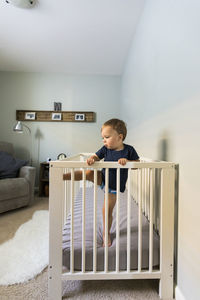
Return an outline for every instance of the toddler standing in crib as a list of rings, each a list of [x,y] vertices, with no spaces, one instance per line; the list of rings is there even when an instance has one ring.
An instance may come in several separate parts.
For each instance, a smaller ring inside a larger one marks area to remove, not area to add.
[[[104,161],[117,161],[119,164],[124,165],[129,161],[138,161],[139,157],[137,153],[133,147],[129,145],[123,143],[126,137],[127,131],[125,123],[121,120],[117,119],[111,119],[104,123],[101,129],[101,133],[104,145],[101,149],[100,149],[93,155],[87,159],[87,163],[89,166],[100,160],[104,158]],[[109,169],[109,180],[108,203],[108,246],[111,246],[110,230],[112,223],[112,214],[116,201],[116,169]],[[120,169],[120,192],[124,192],[127,179],[128,175],[128,169]],[[103,170],[97,172],[97,183],[103,189],[105,185],[105,169],[101,169]],[[90,181],[94,182],[94,171],[90,170],[86,170],[86,179]],[[103,213],[103,246],[105,246],[104,242],[105,238],[105,200],[104,198]],[[82,171],[76,171],[74,178],[76,180],[82,180]],[[63,175],[63,180],[70,180],[72,174],[68,173]]]

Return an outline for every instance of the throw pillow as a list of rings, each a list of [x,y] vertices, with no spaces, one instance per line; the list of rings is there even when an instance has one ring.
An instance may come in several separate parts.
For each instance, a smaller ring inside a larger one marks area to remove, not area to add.
[[[6,152],[2,151],[0,151],[0,179],[9,178],[14,178],[18,176],[18,173],[21,167],[27,165],[28,161],[19,159],[15,159],[13,156]]]

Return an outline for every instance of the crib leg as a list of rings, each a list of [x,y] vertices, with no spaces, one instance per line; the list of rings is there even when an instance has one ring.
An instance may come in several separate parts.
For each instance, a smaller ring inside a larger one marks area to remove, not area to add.
[[[160,262],[161,276],[159,288],[159,295],[162,300],[173,300],[173,268],[174,246],[174,168],[170,169],[163,169],[161,175],[161,209],[160,213],[161,217],[160,232]]]
[[[159,287],[159,295],[162,300],[173,300],[173,276],[169,278],[165,278],[163,275],[161,279],[160,278]]]
[[[48,280],[48,300],[58,300],[62,299],[62,277],[61,279],[62,271],[62,214],[64,202],[64,182],[62,179],[62,168],[56,168],[50,165],[50,186],[49,209],[49,257]]]
[[[56,299],[61,300],[62,298],[62,285],[61,276],[57,277],[53,271],[49,269],[48,274],[49,272],[48,283],[48,300],[54,300]]]

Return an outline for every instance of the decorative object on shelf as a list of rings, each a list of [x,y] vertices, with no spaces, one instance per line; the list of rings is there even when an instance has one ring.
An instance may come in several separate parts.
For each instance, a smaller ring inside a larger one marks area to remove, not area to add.
[[[25,119],[28,120],[35,120],[35,114],[37,113],[33,112],[26,112],[25,115]]]
[[[49,184],[46,184],[44,187],[44,193],[45,197],[48,197],[49,195]]]
[[[30,8],[34,6],[36,2],[36,0],[5,0],[6,3],[11,4],[17,7],[22,8]]]
[[[48,179],[49,181],[49,167],[50,166],[44,168],[43,176],[43,179]]]
[[[18,133],[22,133],[25,131],[23,130],[25,126],[26,130],[27,129],[30,135],[30,141],[31,139],[30,144],[30,164],[32,167],[32,144],[31,129],[26,125],[21,123],[23,122],[19,121],[16,121],[18,122],[14,125],[13,130],[14,132]]]
[[[57,157],[58,160],[62,160],[66,158],[68,156],[64,153],[60,153]]]
[[[63,122],[95,122],[95,112],[83,111],[62,111],[62,113],[61,113],[54,111],[41,111],[37,110],[33,111],[34,110],[17,110],[16,113],[16,119],[19,121],[29,121],[36,122],[34,121],[41,122],[56,122],[54,121]],[[26,119],[25,117],[27,113],[35,113],[35,119]],[[57,115],[52,119],[52,114],[53,114]],[[61,114],[61,120],[59,115],[59,117],[58,118],[58,114]]]
[[[61,111],[62,109],[62,103],[60,102],[54,102],[54,111]]]
[[[52,113],[52,120],[56,120],[57,121],[62,119],[62,114],[60,113]]]
[[[47,162],[43,162],[41,163],[40,164],[39,181],[39,196],[41,197],[45,196],[46,197],[48,196],[49,186],[49,163]]]

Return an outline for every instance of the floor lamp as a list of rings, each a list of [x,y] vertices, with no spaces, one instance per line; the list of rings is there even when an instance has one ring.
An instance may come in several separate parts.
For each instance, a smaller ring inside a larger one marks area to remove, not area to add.
[[[17,122],[13,128],[13,131],[19,133],[23,133],[24,126],[26,129],[27,129],[30,135],[31,138],[31,130],[27,125],[21,123],[21,121],[17,121]],[[32,139],[31,139],[31,143],[30,158],[30,164],[32,167]]]

